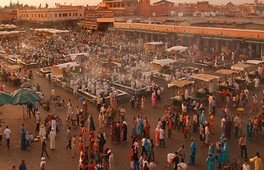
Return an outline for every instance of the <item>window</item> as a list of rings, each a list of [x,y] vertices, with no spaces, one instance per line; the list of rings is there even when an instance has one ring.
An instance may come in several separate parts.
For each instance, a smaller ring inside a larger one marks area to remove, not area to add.
[[[57,17],[57,14],[55,14],[55,17]]]
[[[71,17],[71,13],[69,13],[70,18]]]
[[[40,14],[38,14],[38,18],[40,18]]]
[[[77,16],[77,13],[75,13],[75,16]]]
[[[33,14],[31,14],[31,17],[33,17]]]
[[[61,17],[61,13],[59,13],[59,17]]]
[[[43,14],[41,14],[41,18],[43,18]]]
[[[28,17],[28,14],[26,14],[26,17]]]
[[[83,14],[80,14],[80,18],[82,15]]]
[[[37,14],[35,14],[35,19],[37,16]]]

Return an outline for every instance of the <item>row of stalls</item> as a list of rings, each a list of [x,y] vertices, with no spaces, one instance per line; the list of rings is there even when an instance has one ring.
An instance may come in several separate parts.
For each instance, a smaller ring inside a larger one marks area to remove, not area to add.
[[[217,70],[214,74],[202,74],[200,73],[191,75],[191,79],[187,80],[188,79],[182,80],[175,80],[168,84],[168,88],[176,88],[179,93],[172,97],[171,98],[174,104],[181,104],[183,101],[196,99],[197,100],[207,100],[209,95],[210,95],[209,90],[211,88],[213,89],[213,93],[215,96],[220,95],[223,89],[227,89],[232,92],[236,90],[237,87],[235,87],[233,81],[237,84],[239,89],[244,89],[245,87],[249,88],[253,88],[254,84],[255,78],[262,79],[258,74],[258,70],[263,73],[264,66],[264,62],[259,60],[249,60],[244,63],[239,63],[232,66],[231,65],[231,69],[221,69]],[[194,96],[190,94],[186,100],[184,90],[195,83],[196,87],[203,87],[198,89],[198,90]],[[230,84],[231,81],[231,86]]]

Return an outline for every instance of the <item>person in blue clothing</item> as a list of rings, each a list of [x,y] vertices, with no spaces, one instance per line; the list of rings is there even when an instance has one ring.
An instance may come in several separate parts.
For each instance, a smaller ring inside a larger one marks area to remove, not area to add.
[[[190,147],[190,152],[191,152],[189,161],[189,165],[191,165],[195,164],[195,158],[197,150],[197,146],[195,142],[195,139],[190,140],[192,141]]]
[[[210,145],[208,149],[208,153],[216,154],[215,153],[215,147],[213,143],[210,143]]]
[[[26,135],[25,128],[24,129],[24,124],[22,124],[21,127],[21,150],[26,150],[27,146],[26,148],[26,137],[25,139]]]
[[[247,138],[250,139],[252,138],[253,128],[253,124],[250,119],[247,124]]]
[[[143,128],[144,122],[141,116],[138,116],[138,137],[141,138],[143,132]]]
[[[222,148],[223,146],[223,154],[224,152],[223,157],[223,163],[226,164],[228,163],[229,159],[229,154],[227,141],[225,138],[224,141]]]
[[[216,144],[217,158],[218,168],[222,168],[221,167],[223,163],[223,153],[222,146],[220,142],[217,142]]]
[[[209,153],[208,158],[207,156],[206,162],[208,166],[208,170],[214,170],[214,166],[215,158],[213,154],[214,153]]]

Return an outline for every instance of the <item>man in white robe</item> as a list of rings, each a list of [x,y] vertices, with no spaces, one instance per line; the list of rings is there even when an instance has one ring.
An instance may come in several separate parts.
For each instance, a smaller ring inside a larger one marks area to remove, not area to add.
[[[50,132],[49,136],[50,140],[50,148],[51,150],[55,150],[55,140],[56,134],[53,128]]]

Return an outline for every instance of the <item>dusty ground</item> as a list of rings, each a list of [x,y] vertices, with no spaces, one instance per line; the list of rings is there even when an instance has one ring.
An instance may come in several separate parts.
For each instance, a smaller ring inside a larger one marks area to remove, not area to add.
[[[7,150],[5,144],[5,139],[0,147],[0,170],[6,170],[11,169],[12,164],[13,165],[19,166],[21,159],[26,159],[26,164],[29,170],[35,170],[39,169],[41,147],[40,142],[34,144],[29,151],[20,151],[20,125],[25,122],[25,128],[31,132],[34,132],[35,126],[34,118],[30,118],[22,119],[23,107],[21,106],[4,105],[0,107],[1,113],[0,118],[4,118],[3,128],[7,125],[9,126],[12,132],[11,146],[10,150]],[[57,169],[76,170],[78,165],[78,158],[71,158],[71,152],[65,149],[67,144],[66,135],[66,130],[67,128],[63,120],[63,124],[60,130],[57,134],[56,143],[56,150],[52,151],[48,149],[50,157],[47,161],[47,169],[53,170]],[[164,169],[166,162],[166,155],[177,150],[183,142],[186,145],[187,157],[189,157],[189,150],[190,140],[184,140],[181,132],[173,130],[173,135],[171,139],[166,139],[166,149],[155,147],[155,157],[157,164],[159,170]],[[165,91],[162,95],[162,102],[158,104],[156,108],[152,109],[150,105],[150,97],[147,97],[146,104],[146,112],[143,116],[147,116],[151,126],[151,137],[154,137],[154,128],[156,127],[158,118],[162,115],[164,107],[172,102],[168,98],[172,96],[172,89],[165,89]],[[115,157],[116,170],[120,169],[129,170],[130,161],[129,160],[129,149],[131,145],[131,138],[126,144],[112,145],[108,138],[106,146],[110,147]],[[48,84],[47,79],[38,76],[34,74],[33,84],[39,83],[46,97],[51,95],[51,89],[55,89],[55,93],[62,96],[65,100],[72,99],[74,108],[78,103],[78,98],[74,98],[71,94],[58,87],[54,87]],[[205,160],[207,156],[208,148],[201,148],[203,149],[198,148],[197,159],[197,164],[187,169],[195,169],[203,170],[207,169]],[[253,157],[256,151],[260,151],[262,156],[263,147],[262,138],[259,138],[248,141],[248,151],[249,157]],[[136,110],[132,110],[128,102],[120,101],[124,104],[127,111],[126,119],[128,123],[128,134],[132,133],[131,132],[132,117],[139,114]],[[238,140],[233,138],[229,141],[229,146],[230,158],[240,159],[239,154]],[[215,119],[216,133],[210,140],[214,142],[220,138],[220,117],[219,115],[222,105],[218,103],[218,113]],[[89,113],[93,115],[97,127],[97,115],[95,106],[89,103],[88,110],[89,108]],[[52,106],[52,112],[60,115],[64,121],[66,117],[65,112],[67,110],[57,110]],[[40,111],[42,120],[44,120],[46,113],[41,107]],[[244,123],[248,120],[248,112],[245,112]],[[190,134],[194,136],[198,142],[199,140],[198,134]],[[13,91],[14,87],[8,86],[7,91]],[[79,130],[72,130],[73,134],[79,134]],[[261,95],[262,90],[253,92]],[[166,87],[165,82],[160,85]],[[263,89],[263,84],[260,88]]]

